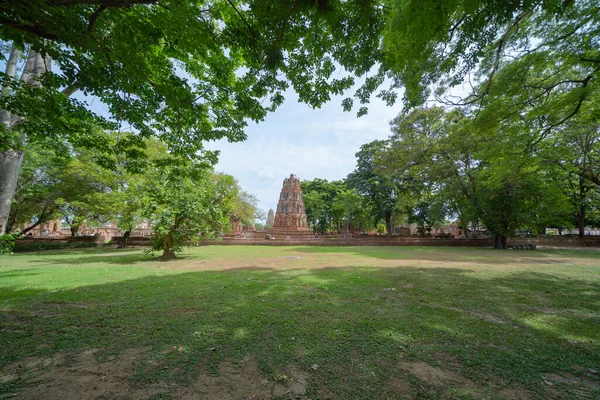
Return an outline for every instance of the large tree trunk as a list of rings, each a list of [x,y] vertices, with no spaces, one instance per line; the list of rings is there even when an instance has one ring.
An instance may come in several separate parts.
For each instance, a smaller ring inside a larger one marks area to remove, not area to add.
[[[18,151],[10,150],[6,152],[0,153],[0,234],[7,232],[7,226],[11,208],[12,202],[16,189],[19,173],[21,167],[23,156],[23,151]]]
[[[578,213],[577,214],[576,219],[578,230],[578,236],[580,237],[584,237],[585,233],[585,206],[581,205]]]
[[[173,233],[174,227],[169,230],[169,231],[165,238],[163,252],[162,256],[159,258],[162,260],[171,260],[175,258],[176,258],[174,251],[172,249],[173,244],[174,240],[173,237]]]
[[[22,159],[22,155],[12,150],[0,154],[0,235],[7,232],[7,225],[12,201],[16,188],[16,183]],[[5,72],[8,78],[12,78],[15,76],[17,63],[22,52],[13,44],[9,58],[7,63]],[[11,115],[8,111],[0,110],[0,122],[9,129],[11,128]],[[6,84],[2,89],[2,96],[7,96],[10,92],[10,88]]]
[[[21,132],[19,139],[19,148],[0,153],[0,234],[5,233],[13,198],[16,190],[19,174],[27,141],[27,136]],[[38,85],[40,83],[35,80],[45,72],[50,70],[50,58],[44,60],[40,54],[30,50],[28,54],[28,58],[21,77],[21,81],[27,84]],[[18,129],[18,119],[10,115],[10,113],[3,111],[1,116],[2,122],[9,130]],[[13,48],[7,67],[7,73],[11,71],[14,76],[17,61],[19,56]],[[16,60],[13,60],[13,54],[16,54]],[[3,94],[6,94],[6,88],[3,88]]]
[[[125,231],[123,236],[119,243],[118,249],[126,248],[127,242],[131,232],[131,229],[129,229]]]
[[[350,229],[349,231],[350,223],[350,217],[348,216],[344,224],[345,225],[344,234],[344,239],[351,238]]]
[[[503,235],[499,234],[498,234],[494,236],[494,249],[507,249],[507,237]]]
[[[579,182],[579,209],[576,217],[578,230],[578,237],[584,237],[585,233],[585,218],[586,210],[584,202],[586,195],[586,188],[584,180],[580,175]]]
[[[386,229],[387,237],[390,238],[391,238],[392,232],[392,215],[386,215],[385,218],[386,225]]]

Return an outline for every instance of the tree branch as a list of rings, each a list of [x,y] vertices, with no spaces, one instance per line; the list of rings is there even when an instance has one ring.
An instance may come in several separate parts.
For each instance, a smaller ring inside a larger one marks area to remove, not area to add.
[[[247,27],[251,34],[258,43],[259,41],[259,39],[252,28],[243,15],[232,2],[231,0],[226,0],[235,11],[242,20]]]
[[[38,37],[54,41],[58,40],[58,36],[54,34],[44,31],[41,27],[33,25],[28,25],[17,22],[4,17],[0,16],[0,24],[8,27],[28,33],[38,36]]]
[[[157,0],[50,0],[49,3],[55,6],[63,6],[86,5],[95,5],[109,7],[130,7],[134,5],[141,4],[157,4],[161,3]]]
[[[92,32],[99,16],[102,12],[108,8],[108,6],[104,5],[102,5],[91,14],[89,21],[87,30],[88,32]]]

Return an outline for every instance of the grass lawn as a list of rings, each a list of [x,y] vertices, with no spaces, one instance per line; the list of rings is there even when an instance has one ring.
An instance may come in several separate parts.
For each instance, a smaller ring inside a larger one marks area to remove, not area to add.
[[[481,398],[496,399],[600,398],[600,250],[495,251],[490,249],[407,247],[303,247],[209,246],[190,249],[173,262],[158,262],[138,250],[95,249],[39,252],[0,256],[0,397],[68,399],[228,399],[312,399]]]

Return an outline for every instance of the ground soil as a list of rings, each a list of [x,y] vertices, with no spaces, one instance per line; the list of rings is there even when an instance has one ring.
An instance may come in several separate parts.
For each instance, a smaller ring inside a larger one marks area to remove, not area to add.
[[[202,399],[207,400],[240,399],[249,400],[276,399],[309,399],[306,395],[310,373],[293,366],[277,375],[280,379],[270,380],[260,372],[257,357],[248,356],[241,360],[226,360],[220,363],[216,375],[203,370],[189,386],[134,385],[132,378],[136,365],[150,348],[132,348],[99,361],[95,349],[77,355],[60,353],[50,358],[28,358],[4,367],[0,372],[0,383],[7,384],[25,379],[28,383],[18,392],[5,394],[6,398],[12,397],[25,400],[50,399],[73,400],[123,400],[168,398],[186,400]],[[500,381],[491,381],[487,387],[478,386],[460,373],[460,365],[454,356],[439,353],[434,366],[420,360],[407,360],[402,353],[388,385],[389,389],[385,398],[404,399],[420,398],[424,387],[427,393],[438,393],[440,398],[491,398],[511,400],[525,400],[542,398],[553,399],[563,398],[564,392],[557,390],[556,386],[569,387],[572,394],[578,398],[589,398],[589,392],[600,390],[600,385],[595,380],[575,377],[571,375],[545,374],[543,378],[547,388],[543,396],[521,387],[506,385]],[[326,388],[320,388],[317,399],[338,399]]]
[[[276,381],[269,380],[260,372],[256,357],[247,357],[240,361],[227,360],[220,363],[217,374],[202,372],[190,386],[182,387],[175,385],[168,387],[150,385],[137,388],[132,381],[136,364],[149,349],[145,348],[131,348],[102,361],[98,361],[94,349],[77,355],[58,354],[51,358],[42,359],[28,358],[7,366],[0,371],[0,383],[16,382],[23,379],[28,379],[25,389],[7,396],[25,400],[53,399],[70,400],[124,400],[162,398],[168,395],[172,398],[184,400],[193,400],[197,399],[210,400],[238,399],[251,400],[278,398],[285,399],[305,399],[308,373],[293,367],[277,376],[282,377]]]

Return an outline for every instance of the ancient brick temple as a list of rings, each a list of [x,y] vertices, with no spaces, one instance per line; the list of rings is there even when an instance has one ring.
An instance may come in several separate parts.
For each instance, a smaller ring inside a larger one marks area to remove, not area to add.
[[[284,180],[275,216],[273,225],[271,229],[271,235],[277,239],[281,238],[283,239],[289,236],[296,237],[302,236],[307,237],[311,236],[311,232],[308,226],[307,217],[299,179],[292,175]]]

